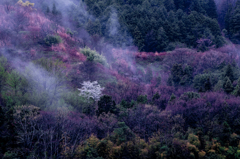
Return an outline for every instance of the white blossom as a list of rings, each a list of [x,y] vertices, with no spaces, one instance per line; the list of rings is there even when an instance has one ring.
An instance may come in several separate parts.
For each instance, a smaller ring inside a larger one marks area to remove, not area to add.
[[[81,96],[87,98],[89,100],[91,97],[94,101],[98,101],[102,95],[102,91],[104,90],[104,87],[101,87],[98,83],[97,81],[92,82],[88,81],[84,81],[82,84],[82,88],[78,88],[79,92],[80,90],[79,96]]]

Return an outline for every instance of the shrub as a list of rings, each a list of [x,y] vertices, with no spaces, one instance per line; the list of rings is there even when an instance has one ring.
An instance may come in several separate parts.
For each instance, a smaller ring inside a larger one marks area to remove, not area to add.
[[[62,40],[60,36],[56,35],[48,35],[44,40],[39,42],[40,44],[50,47],[50,46],[58,44],[62,42]]]
[[[94,50],[92,50],[89,48],[85,48],[81,50],[81,53],[85,55],[86,56],[88,61],[90,61],[102,64],[102,65],[107,66],[108,64],[105,57],[102,55],[101,55]]]

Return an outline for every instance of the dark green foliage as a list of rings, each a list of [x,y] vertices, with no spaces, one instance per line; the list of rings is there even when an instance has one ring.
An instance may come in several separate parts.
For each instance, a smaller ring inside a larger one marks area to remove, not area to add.
[[[86,28],[87,32],[91,35],[100,35],[101,36],[102,35],[101,28],[101,24],[99,20],[98,19],[94,21],[89,20],[86,26]]]
[[[204,90],[206,91],[210,91],[212,89],[212,85],[209,77],[208,77],[206,82],[204,84]]]
[[[1,105],[0,108],[0,126],[1,128],[5,120],[4,113]]]
[[[9,151],[8,151],[4,154],[3,159],[14,159],[18,158],[18,155],[16,153]]]
[[[225,28],[228,32],[228,35],[231,40],[235,43],[239,43],[240,35],[239,37],[240,26],[240,22],[239,24],[240,18],[240,5],[239,0],[237,0],[236,5],[235,3],[235,7],[234,8],[232,4],[227,4],[229,5],[227,9],[227,11],[225,17]]]
[[[225,41],[223,37],[221,36],[217,36],[215,39],[215,43],[217,48],[222,47],[225,43]]]
[[[155,30],[151,30],[145,37],[144,42],[144,50],[148,52],[155,52],[158,46],[157,32]]]
[[[121,147],[122,157],[120,158],[126,158],[133,159],[140,158],[139,153],[140,155],[140,150],[138,146],[132,143],[133,144],[128,143],[124,143],[124,145],[123,143]]]
[[[57,15],[58,13],[58,11],[57,11],[55,3],[54,2],[52,9],[52,13],[53,15]]]
[[[107,113],[106,114],[109,112],[112,113],[116,113],[116,104],[114,100],[112,100],[112,97],[107,95],[103,95],[105,96],[102,96],[98,102],[98,108],[96,112],[97,116],[98,116],[103,113]]]
[[[193,68],[190,66],[185,66],[185,68],[183,72],[183,74],[181,78],[180,85],[187,86],[191,85],[192,84],[193,76]]]
[[[6,62],[7,62],[6,58],[2,57],[0,57],[0,92],[1,92],[6,81],[7,74],[6,67]]]
[[[6,82],[3,90],[2,91],[2,96],[4,105],[10,108],[11,107],[17,105],[21,105],[26,103],[26,98],[25,94],[27,91],[28,84],[25,78],[22,76],[16,71],[11,71],[13,72],[9,72],[6,77]]]
[[[180,64],[175,64],[172,68],[171,70],[172,80],[175,86],[178,85],[181,80],[182,75],[183,77],[183,72],[182,65]]]
[[[99,3],[94,3],[94,4],[91,9],[92,12],[95,17],[99,17],[101,15],[102,11],[98,4]]]
[[[82,53],[87,57],[87,61],[96,63],[99,63],[106,66],[108,65],[106,59],[103,55],[100,55],[97,51],[93,50],[90,50],[92,49],[85,47],[87,48],[81,49],[81,53]]]
[[[205,92],[206,91],[211,90],[212,87],[211,80],[210,76],[207,74],[198,74],[200,75],[196,75],[194,78],[193,82],[194,88],[201,92]]]
[[[154,95],[152,99],[152,101],[154,101],[160,99],[160,96],[158,92],[155,94]]]
[[[50,9],[48,5],[46,9],[46,14],[49,14],[50,13]]]
[[[139,95],[137,98],[137,102],[139,103],[146,104],[148,100],[147,99],[147,95]]]
[[[133,33],[133,36],[135,40],[134,41],[135,45],[139,47],[137,48],[141,51],[144,46],[144,39],[141,32],[139,30],[138,26],[136,26]]]
[[[180,99],[187,101],[194,99],[200,98],[200,94],[195,92],[187,92],[183,94],[180,96]]]
[[[131,102],[127,102],[127,101],[123,99],[120,103],[121,106],[125,108],[131,108],[135,105],[135,101],[132,100]]]
[[[240,79],[239,77],[237,85],[234,90],[233,93],[235,96],[240,96]]]
[[[238,33],[240,30],[240,22],[239,24],[240,16],[240,5],[236,5],[235,9],[233,13],[233,15],[231,21],[232,32],[234,33]]]
[[[237,85],[234,90],[233,94],[236,96],[240,96],[240,86],[238,85]]]
[[[164,0],[164,6],[166,7],[167,11],[170,11],[175,9],[174,1],[172,0]]]
[[[171,103],[175,101],[176,97],[174,94],[172,94],[169,100],[169,103]]]
[[[153,95],[151,104],[155,105],[160,107],[161,106],[161,102],[160,98],[161,96],[158,92]]]
[[[232,12],[233,8],[232,5],[229,5],[227,9],[227,11],[224,18],[225,28],[228,32],[228,36],[231,31],[231,24]]]
[[[192,11],[195,11],[200,13],[204,13],[205,12],[200,4],[200,1],[196,0],[192,0],[192,2],[191,7],[190,7]]]
[[[97,146],[96,148],[99,156],[101,156],[103,158],[107,158],[107,157],[109,154],[109,152],[106,152],[107,147],[108,149],[107,140],[103,140],[101,141],[100,142]]]
[[[225,92],[229,94],[230,93],[233,91],[233,88],[231,80],[230,81],[229,77],[225,77],[223,87]]]
[[[50,47],[50,46],[58,44],[62,42],[62,40],[60,36],[56,35],[50,35],[48,36],[44,39],[44,40],[39,42],[40,44],[45,46]]]
[[[207,8],[204,10],[208,13],[207,14],[209,17],[215,19],[213,18],[217,19],[217,8],[215,3],[214,0],[208,0],[208,3],[206,4]]]
[[[82,113],[84,111],[85,111],[89,104],[90,103],[85,102],[87,101],[83,99],[85,98],[79,96],[79,92],[76,92],[72,91],[70,92],[66,92],[63,94],[63,98],[66,104],[68,104],[72,106],[73,108]],[[94,102],[90,101],[91,104],[94,104],[92,103]]]
[[[224,142],[229,142],[229,138],[231,133],[231,128],[227,122],[228,121],[224,121],[222,125],[223,125],[223,131],[221,135],[221,140]]]
[[[135,134],[134,136],[134,134],[125,123],[126,122],[118,122],[118,127],[114,129],[114,131],[112,137],[111,137],[114,142],[118,145],[119,145],[124,142],[134,139]]]
[[[225,71],[224,76],[224,77],[228,77],[231,81],[232,83],[234,80],[234,76],[233,69],[232,65],[228,64]]]
[[[193,72],[193,68],[190,66],[185,66],[185,68],[183,69],[181,64],[177,64],[173,65],[173,66],[171,70],[171,75],[168,80],[168,83],[170,86],[172,82],[175,85],[173,86],[184,85],[182,86],[190,85],[192,83],[193,75],[192,76]]]
[[[220,29],[216,20],[217,16],[216,11],[216,6],[213,0],[204,1],[198,0],[189,1],[179,0],[164,0],[160,1],[154,0],[147,0],[125,1],[121,0],[113,1],[110,0],[98,1],[87,0],[86,2],[88,11],[92,13],[96,18],[97,16],[96,22],[90,21],[78,12],[73,17],[78,27],[80,26],[85,28],[91,35],[97,34],[103,36],[107,41],[112,43],[115,46],[120,46],[123,44],[126,46],[133,44],[137,46],[140,51],[152,52],[173,49],[176,47],[168,47],[169,43],[176,44],[183,44],[183,46],[196,47],[197,45],[197,40],[203,37],[203,30],[209,27],[214,37],[218,39],[211,44],[217,47],[223,46],[221,38],[217,38],[217,36],[221,36]],[[113,30],[118,33],[115,36],[108,34]],[[133,39],[133,41],[129,40],[129,34]]]
[[[174,2],[176,9],[182,9],[183,11],[184,7],[184,0],[174,0]]]
[[[168,36],[167,36],[165,31],[163,27],[160,27],[158,30],[157,35],[157,39],[158,43],[157,48],[158,51],[163,51],[168,45],[169,41],[168,40]]]

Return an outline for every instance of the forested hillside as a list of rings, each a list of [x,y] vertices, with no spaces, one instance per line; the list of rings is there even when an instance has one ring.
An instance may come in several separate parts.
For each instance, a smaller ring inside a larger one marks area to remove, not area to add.
[[[240,159],[240,58],[239,54],[240,44],[240,0],[91,0],[34,0],[30,1],[14,0],[1,0],[0,5],[0,158],[9,159],[34,159],[43,158],[57,159],[61,158],[102,159],[235,159]]]

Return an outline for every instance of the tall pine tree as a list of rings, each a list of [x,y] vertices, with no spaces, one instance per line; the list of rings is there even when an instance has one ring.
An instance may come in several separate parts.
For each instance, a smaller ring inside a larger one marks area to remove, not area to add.
[[[207,6],[206,11],[208,16],[214,19],[215,18],[216,20],[217,16],[217,8],[215,3],[214,0],[208,0],[208,3],[205,5]]]

